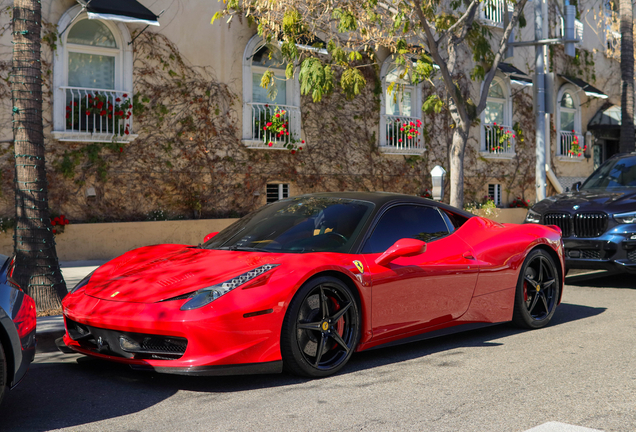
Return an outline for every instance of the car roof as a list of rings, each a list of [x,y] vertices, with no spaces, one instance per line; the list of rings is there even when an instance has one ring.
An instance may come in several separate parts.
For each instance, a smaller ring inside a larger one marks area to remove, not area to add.
[[[436,206],[440,208],[465,217],[469,218],[475,215],[465,211],[440,202],[417,196],[390,192],[348,191],[346,192],[326,192],[314,193],[298,196],[288,198],[293,199],[305,196],[313,196],[348,199],[366,201],[375,204],[378,210],[390,204],[405,203],[426,204],[424,205]]]

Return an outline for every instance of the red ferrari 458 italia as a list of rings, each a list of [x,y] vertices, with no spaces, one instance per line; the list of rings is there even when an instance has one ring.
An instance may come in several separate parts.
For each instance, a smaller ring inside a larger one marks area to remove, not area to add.
[[[337,373],[356,351],[442,335],[487,324],[511,321],[524,328],[541,328],[549,323],[561,298],[564,275],[563,244],[558,226],[502,224],[424,198],[386,193],[313,193],[278,201],[249,214],[221,232],[208,235],[204,243],[198,246],[166,244],[135,249],[105,264],[78,284],[63,301],[66,334],[58,343],[61,349],[128,364],[133,368],[180,374],[212,375],[280,372],[284,369],[299,376],[322,377]]]

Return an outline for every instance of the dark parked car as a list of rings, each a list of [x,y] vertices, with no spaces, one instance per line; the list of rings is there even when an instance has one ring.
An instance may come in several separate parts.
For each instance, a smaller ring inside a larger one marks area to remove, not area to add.
[[[596,269],[615,270],[636,272],[636,153],[613,156],[601,165],[583,184],[577,183],[573,185],[573,191],[550,197],[537,203],[529,210],[525,222],[559,226],[563,234],[567,269]]]
[[[24,376],[35,355],[36,311],[34,300],[23,292],[12,278],[14,267],[14,259],[0,254],[0,387],[0,402],[7,388],[11,388],[17,385]]]

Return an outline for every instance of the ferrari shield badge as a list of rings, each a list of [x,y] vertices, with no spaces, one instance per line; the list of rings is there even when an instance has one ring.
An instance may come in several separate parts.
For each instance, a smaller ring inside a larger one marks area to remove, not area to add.
[[[356,260],[352,262],[360,272],[362,275],[364,272],[364,267],[362,263],[360,261]]]

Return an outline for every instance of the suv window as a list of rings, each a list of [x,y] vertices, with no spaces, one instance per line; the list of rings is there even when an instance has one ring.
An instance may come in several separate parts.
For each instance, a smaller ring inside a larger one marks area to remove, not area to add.
[[[385,251],[398,240],[402,238],[412,238],[421,240],[427,242],[440,238],[449,234],[448,228],[440,213],[436,208],[423,206],[411,205],[400,205],[391,208],[384,213],[375,228],[371,236],[366,242],[364,247],[361,253],[379,253]]]
[[[636,187],[636,157],[623,157],[621,158],[611,159],[606,162],[585,181],[581,188],[582,190],[597,189],[607,189],[625,187]]]

